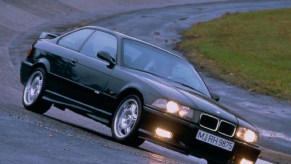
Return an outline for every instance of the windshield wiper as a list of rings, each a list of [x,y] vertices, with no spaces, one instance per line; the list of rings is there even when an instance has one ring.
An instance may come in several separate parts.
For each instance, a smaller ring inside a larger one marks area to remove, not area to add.
[[[205,94],[191,86],[180,82],[174,81],[172,81],[179,84],[190,89],[196,93],[203,95],[205,95]],[[180,89],[185,90],[185,89],[178,87],[176,87]]]
[[[143,70],[135,68],[129,67],[131,69],[142,72],[150,74],[154,76],[156,76],[161,78],[168,79],[164,77],[151,72],[150,72]]]
[[[131,68],[130,66],[130,69],[136,70],[142,72],[150,74],[157,77],[165,79],[169,81],[171,81],[175,83],[177,83],[192,90],[192,91],[201,95],[205,95],[204,93],[200,91],[189,85],[181,83],[182,82],[178,82],[174,80],[158,75],[151,72],[145,71],[146,70],[142,70],[135,68]],[[185,90],[185,89],[178,87],[177,88],[184,90]]]

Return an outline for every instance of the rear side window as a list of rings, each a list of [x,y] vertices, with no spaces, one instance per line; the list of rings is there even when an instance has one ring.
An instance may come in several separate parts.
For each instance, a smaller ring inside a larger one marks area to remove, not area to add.
[[[73,50],[78,51],[84,43],[90,36],[93,32],[95,30],[87,29],[81,29],[83,30],[76,31],[65,36],[60,39],[58,43],[59,45]]]

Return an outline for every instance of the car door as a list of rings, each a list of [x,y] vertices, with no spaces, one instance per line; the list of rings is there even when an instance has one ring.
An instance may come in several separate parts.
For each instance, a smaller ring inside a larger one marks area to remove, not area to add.
[[[88,40],[81,49],[79,53],[74,54],[71,58],[71,62],[67,68],[65,72],[64,77],[70,80],[70,84],[64,87],[64,94],[69,97],[75,101],[81,106],[89,110],[88,113],[95,112],[99,114],[111,115],[111,109],[106,106],[108,97],[105,93],[104,89],[113,69],[108,67],[108,63],[101,59],[97,58],[97,53],[101,51],[105,51],[111,54],[112,58],[116,59],[117,49],[117,38],[114,36],[108,33],[100,31],[96,31]]]
[[[63,75],[69,62],[70,62],[72,55],[76,53],[81,47],[84,43],[94,31],[95,30],[87,29],[82,29],[80,30],[71,32],[71,33],[66,34],[59,39],[58,40],[56,44],[52,44],[48,42],[38,42],[42,44],[43,45],[38,45],[36,46],[41,46],[43,51],[42,53],[46,55],[46,58],[49,62],[49,71],[51,75],[47,85],[50,91],[60,94],[62,91],[63,85],[66,85],[66,81],[63,77]]]

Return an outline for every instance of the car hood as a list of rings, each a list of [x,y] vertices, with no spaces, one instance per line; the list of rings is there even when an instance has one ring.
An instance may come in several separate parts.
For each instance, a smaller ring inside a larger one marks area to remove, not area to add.
[[[253,125],[243,118],[238,114],[226,107],[213,100],[212,99],[197,92],[192,90],[180,88],[180,87],[173,86],[175,90],[181,94],[183,96],[187,98],[192,105],[191,108],[193,108],[202,112],[203,113],[211,114],[212,115],[225,120],[236,124],[245,127],[254,131],[258,131]]]
[[[165,98],[169,100],[175,101],[180,104],[184,105],[204,113],[210,114],[217,117],[225,120],[239,125],[242,124],[242,126],[255,130],[256,130],[252,125],[233,111],[223,106],[205,95],[194,90],[181,85],[177,83],[170,80],[153,75],[149,73],[133,70],[134,74],[138,76],[144,81],[151,85],[161,93],[161,98]]]
[[[185,97],[191,105],[190,107],[197,110],[202,111],[200,112],[210,114],[212,115],[223,119],[234,123],[239,123],[237,117],[233,112],[219,104],[213,100],[197,92],[192,90],[179,87],[175,86],[172,87],[176,90],[177,94],[178,93],[183,97]]]

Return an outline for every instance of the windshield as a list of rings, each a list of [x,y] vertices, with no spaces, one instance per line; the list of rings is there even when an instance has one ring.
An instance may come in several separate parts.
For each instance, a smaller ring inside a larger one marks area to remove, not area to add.
[[[180,84],[189,88],[195,89],[195,90],[200,92],[208,96],[210,96],[209,92],[203,81],[191,64],[184,60],[178,57],[167,52],[157,48],[144,43],[133,40],[127,39],[123,39],[122,43],[123,47],[123,56],[122,61],[125,66],[154,74]]]

